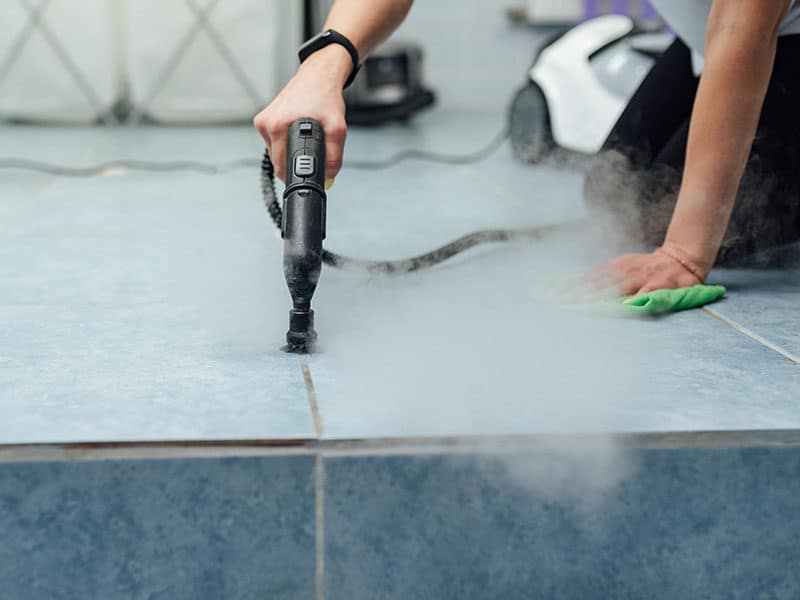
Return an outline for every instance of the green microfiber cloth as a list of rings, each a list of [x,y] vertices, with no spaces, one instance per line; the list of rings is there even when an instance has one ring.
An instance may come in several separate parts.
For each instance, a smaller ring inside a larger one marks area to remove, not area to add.
[[[726,294],[726,287],[719,285],[699,285],[674,289],[662,289],[643,294],[618,298],[602,301],[594,306],[599,309],[632,315],[646,315],[650,316],[700,307],[718,300]]]

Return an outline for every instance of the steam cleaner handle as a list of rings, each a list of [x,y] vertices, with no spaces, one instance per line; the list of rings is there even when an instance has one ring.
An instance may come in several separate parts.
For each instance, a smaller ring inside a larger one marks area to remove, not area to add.
[[[323,258],[323,241],[326,236],[326,211],[327,197],[324,189],[325,173],[325,152],[324,133],[321,125],[313,119],[305,118],[296,121],[290,126],[287,143],[286,186],[284,193],[282,232],[284,243],[283,265],[285,278],[294,303],[295,310],[308,311],[320,276]]]
[[[325,177],[325,140],[323,128],[319,122],[310,118],[300,118],[290,126],[287,144],[286,163],[286,189],[284,197],[300,186],[314,189],[325,195],[324,187]]]

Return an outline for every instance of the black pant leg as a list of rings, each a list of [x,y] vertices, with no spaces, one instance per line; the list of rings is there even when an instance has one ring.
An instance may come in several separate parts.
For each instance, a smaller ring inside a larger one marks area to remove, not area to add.
[[[675,148],[675,134],[688,123],[697,89],[698,81],[693,72],[690,50],[681,40],[675,40],[655,64],[632,97],[612,130],[601,151],[591,164],[585,180],[584,195],[591,215],[601,228],[616,233],[626,242],[651,244],[664,231],[669,220],[664,208],[677,191],[685,154],[685,144],[681,152],[670,151],[670,162],[655,164],[654,159],[659,156],[663,161],[665,148]]]
[[[680,39],[676,39],[656,62],[628,103],[604,145],[603,150],[615,150],[624,153],[638,165],[649,165],[690,116],[698,85],[698,79],[693,72],[690,50]]]

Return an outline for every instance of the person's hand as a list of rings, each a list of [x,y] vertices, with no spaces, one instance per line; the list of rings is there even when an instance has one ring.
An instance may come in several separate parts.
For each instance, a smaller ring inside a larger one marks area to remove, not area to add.
[[[600,285],[612,285],[620,295],[638,295],[661,289],[672,289],[691,286],[702,283],[705,273],[699,272],[695,275],[696,266],[687,267],[681,261],[691,264],[675,249],[666,248],[666,252],[658,250],[648,254],[630,254],[624,255],[611,262],[596,269],[590,276],[594,283]]]
[[[342,89],[352,67],[352,60],[346,50],[337,44],[332,44],[309,56],[289,83],[269,105],[254,118],[253,124],[266,141],[277,177],[284,181],[285,175],[286,145],[289,126],[297,119],[308,117],[317,120],[324,128],[326,143],[326,187],[330,186],[341,168],[346,133],[345,110]]]

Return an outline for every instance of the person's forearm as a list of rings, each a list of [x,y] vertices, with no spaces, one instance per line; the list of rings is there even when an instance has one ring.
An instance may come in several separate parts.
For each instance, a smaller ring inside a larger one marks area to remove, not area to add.
[[[362,60],[379,44],[385,40],[402,22],[406,16],[412,4],[412,0],[336,0],[331,9],[325,24],[325,29],[333,29],[345,35],[356,47]]]
[[[341,45],[333,42],[308,56],[300,66],[297,73],[268,105],[253,118],[254,126],[266,142],[277,176],[283,180],[285,176],[286,141],[291,123],[300,118],[313,118],[320,122],[325,132],[325,163],[326,187],[330,186],[341,168],[347,131],[346,110],[342,90],[353,71],[353,60],[349,52]],[[348,38],[355,46],[362,62],[372,50],[395,30],[408,13],[413,0],[335,0],[324,28],[333,29]]]
[[[412,4],[412,0],[335,0],[325,23],[324,29],[333,29],[345,36],[354,44],[362,62],[373,49],[384,40],[402,23]],[[338,82],[344,83],[352,69],[352,59],[344,48],[336,44],[332,44],[315,53],[304,63],[305,67],[327,72]]]
[[[757,7],[740,9],[735,7],[748,0],[716,0],[711,14],[705,49],[705,65],[692,114],[682,185],[665,244],[679,250],[706,272],[712,267],[730,219],[738,189],[749,155],[772,70],[776,49],[778,28],[783,12],[778,10],[767,19],[760,3],[753,3]],[[763,11],[754,17],[754,11]]]

